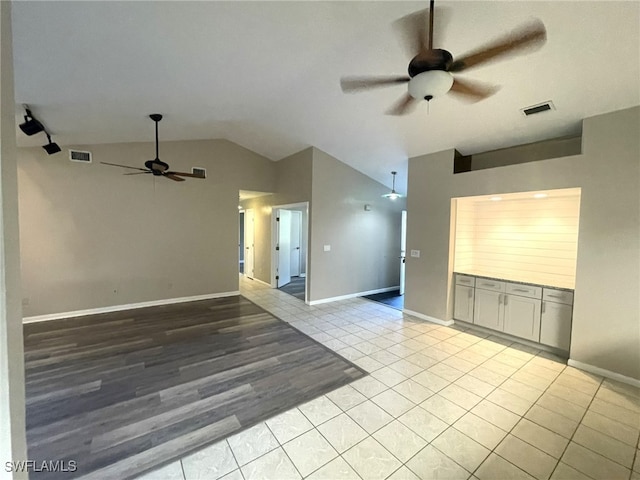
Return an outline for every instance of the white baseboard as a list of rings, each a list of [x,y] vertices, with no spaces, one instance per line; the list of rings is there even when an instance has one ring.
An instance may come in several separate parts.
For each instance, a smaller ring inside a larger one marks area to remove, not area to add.
[[[309,305],[315,305],[353,298],[380,293],[384,293],[395,290],[399,290],[399,286],[394,286],[392,287],[388,287],[367,291],[360,292],[356,293],[333,297],[315,300],[308,302]]]
[[[450,326],[456,323],[452,320],[447,321],[443,320],[433,317],[422,314],[421,313],[406,309],[403,309],[403,313],[434,323],[445,326]]]
[[[271,284],[261,280],[254,277],[252,280],[256,282],[264,285],[268,287],[271,287]]]
[[[630,377],[611,371],[605,369],[581,362],[571,359],[568,360],[568,365],[587,372],[595,374],[640,388],[640,380]]]
[[[239,295],[240,291],[233,291],[229,292],[224,292],[185,297],[157,300],[131,304],[119,305],[89,309],[27,317],[23,317],[23,323],[31,323],[68,318],[127,310],[155,306],[179,303],[218,298]]]
[[[306,277],[306,273],[302,273],[298,276],[302,278]]]

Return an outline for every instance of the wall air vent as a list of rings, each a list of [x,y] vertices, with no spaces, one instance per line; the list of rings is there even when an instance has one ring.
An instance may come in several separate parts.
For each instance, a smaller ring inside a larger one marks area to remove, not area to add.
[[[91,163],[92,161],[92,157],[91,152],[74,150],[70,149],[69,152],[69,157],[71,161],[86,163]]]
[[[555,106],[553,105],[552,101],[549,101],[523,108],[521,111],[525,116],[529,116],[534,114],[541,113],[546,111],[555,110]]]
[[[192,174],[196,175],[202,178],[206,178],[206,169],[204,168],[196,167],[192,167]]]

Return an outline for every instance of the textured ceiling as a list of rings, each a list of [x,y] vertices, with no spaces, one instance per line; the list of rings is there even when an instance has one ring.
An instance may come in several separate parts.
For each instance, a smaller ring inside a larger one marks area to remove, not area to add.
[[[398,190],[405,191],[407,158],[454,147],[465,155],[549,138],[579,133],[581,118],[640,104],[640,2],[586,2],[464,1],[436,2],[435,46],[446,48],[456,57],[536,16],[546,24],[548,40],[542,50],[470,71],[465,77],[502,86],[492,98],[475,104],[466,104],[448,95],[423,104],[408,117],[390,117],[383,113],[407,89],[402,85],[351,95],[342,94],[339,85],[340,76],[405,74],[409,59],[392,25],[396,19],[427,6],[427,2],[114,2],[14,1],[13,22],[16,103],[28,103],[61,145],[153,140],[153,124],[146,116],[153,112],[164,113],[159,133],[161,140],[226,138],[276,161],[312,144],[381,182],[391,185],[390,170],[398,170]],[[525,119],[518,109],[552,99],[557,109]],[[18,132],[19,145],[41,145],[41,139],[28,138]]]

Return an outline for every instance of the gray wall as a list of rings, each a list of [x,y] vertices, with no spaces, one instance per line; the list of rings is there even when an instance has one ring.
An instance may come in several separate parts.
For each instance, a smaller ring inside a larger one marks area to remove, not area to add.
[[[0,478],[26,479],[29,475],[25,472],[5,472],[4,463],[11,460],[18,461],[27,460],[25,428],[25,389],[22,320],[20,301],[20,253],[17,200],[16,145],[16,129],[15,124],[11,22],[11,2],[0,2],[0,203],[0,462]]]
[[[154,143],[138,143],[78,146],[93,153],[93,164],[69,162],[67,150],[50,157],[40,148],[19,149],[19,188],[23,286],[24,316],[30,316],[206,294],[237,291],[238,189],[264,191],[275,190],[275,171],[271,161],[226,140],[181,142],[161,142],[160,157],[178,171],[189,171],[192,166],[206,167],[208,176],[205,180],[189,179],[180,183],[147,175],[124,176],[125,169],[100,165],[102,161],[138,166],[153,155]]]
[[[276,177],[276,187],[273,194],[246,200],[240,203],[245,208],[253,208],[255,213],[255,261],[254,272],[255,278],[267,283],[271,283],[271,234],[271,211],[273,206],[307,202],[311,201],[311,189],[312,161],[313,148],[309,148],[275,162],[274,172]]]
[[[640,318],[638,299],[640,288],[640,165],[640,106],[583,120],[582,155],[572,156],[453,175],[453,150],[412,158],[409,163],[408,229],[407,250],[420,249],[422,254],[420,258],[407,257],[405,308],[443,320],[452,319],[452,272],[450,226],[451,199],[455,197],[574,187],[582,188],[572,341],[570,356],[574,360],[640,380]]]
[[[513,147],[476,154],[472,155],[471,170],[483,169],[554,158],[581,154],[581,137],[564,137]]]
[[[380,197],[390,189],[314,147],[313,160],[313,185],[312,194],[310,254],[310,300],[313,301],[399,285],[401,212],[405,205],[405,199],[393,201]],[[331,251],[326,253],[323,249],[323,245],[331,245]],[[371,211],[364,211],[364,204],[371,204]]]

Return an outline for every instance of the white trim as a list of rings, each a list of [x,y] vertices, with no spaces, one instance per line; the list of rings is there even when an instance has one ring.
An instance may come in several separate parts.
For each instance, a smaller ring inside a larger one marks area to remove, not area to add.
[[[248,279],[264,285],[268,287],[270,287],[272,286],[268,283],[257,278],[251,278],[247,277]]]
[[[327,303],[342,300],[358,297],[380,293],[384,293],[395,290],[399,290],[399,286],[394,286],[392,287],[388,287],[372,290],[350,294],[339,296],[326,298],[318,300],[309,301],[307,304],[310,305],[315,305]]]
[[[568,360],[568,365],[585,371],[591,373],[599,375],[608,378],[640,388],[640,380],[630,377],[608,370],[588,364],[578,361],[571,359]]]
[[[402,309],[403,313],[409,315],[434,323],[445,326],[450,326],[456,323],[452,320],[447,321],[443,320],[433,317],[422,314],[421,313],[406,309]]]
[[[299,277],[304,278],[306,277],[306,273],[300,273]]]
[[[27,317],[23,317],[23,323],[31,323],[90,315],[114,312],[133,309],[171,304],[226,297],[240,295],[240,291],[232,291],[228,292],[224,292],[185,297],[157,300],[131,304],[119,305],[67,312],[62,312],[58,313]]]

